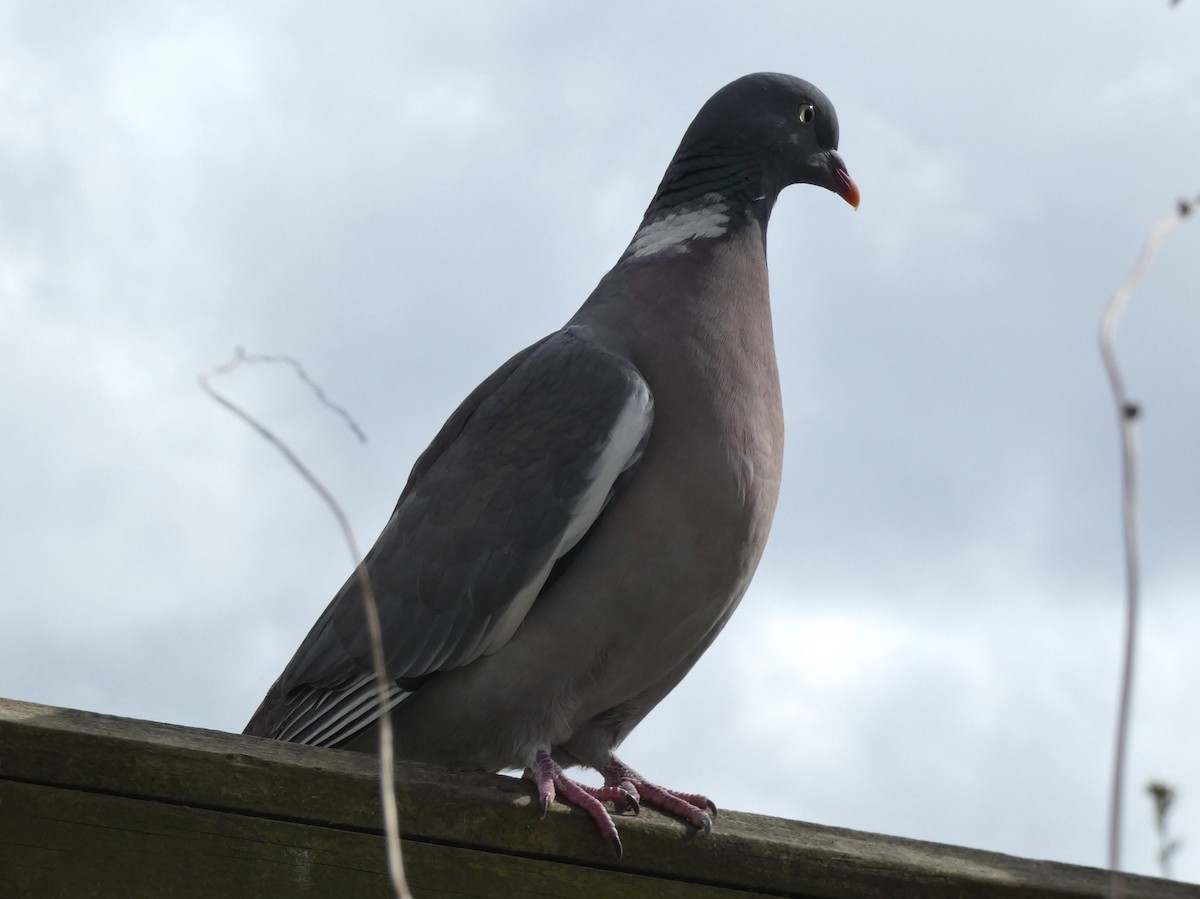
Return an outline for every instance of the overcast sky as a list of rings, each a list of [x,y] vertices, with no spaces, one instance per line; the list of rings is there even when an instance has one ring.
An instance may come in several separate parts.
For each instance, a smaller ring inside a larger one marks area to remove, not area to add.
[[[246,368],[218,384],[278,429],[343,502],[364,544],[381,529],[416,457],[463,396],[507,356],[566,321],[628,242],[688,121],[713,90],[751,70],[785,71],[817,83],[838,107],[844,159],[863,190],[860,211],[810,186],[785,191],[770,226],[769,253],[788,438],[783,492],[768,552],[739,613],[696,669],[626,742],[622,756],[659,783],[708,793],[723,807],[1091,865],[1102,864],[1122,613],[1116,424],[1094,339],[1098,316],[1153,226],[1200,183],[1200,2],[823,3],[688,2],[357,4],[6,2],[0,17],[0,696],[238,732],[350,567],[330,515],[271,448],[197,389],[196,374],[244,349],[294,355],[370,436],[364,447],[283,368]],[[1141,404],[1144,606],[1125,828],[1127,867],[1154,872],[1150,778],[1178,787],[1176,876],[1200,881],[1200,225],[1191,221],[1170,237],[1123,320],[1118,343],[1131,389]]]

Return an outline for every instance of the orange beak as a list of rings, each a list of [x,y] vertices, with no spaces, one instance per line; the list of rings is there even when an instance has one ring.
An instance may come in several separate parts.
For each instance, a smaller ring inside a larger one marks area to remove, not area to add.
[[[844,162],[836,151],[830,151],[829,155],[830,167],[834,176],[834,191],[855,209],[859,208],[860,198],[860,192],[858,186],[849,174]]]

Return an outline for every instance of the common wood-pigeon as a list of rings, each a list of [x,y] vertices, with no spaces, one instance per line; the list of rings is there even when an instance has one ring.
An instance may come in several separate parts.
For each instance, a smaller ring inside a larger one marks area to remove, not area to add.
[[[746,591],[766,543],[777,500],[783,454],[783,420],[768,294],[766,229],[777,195],[788,184],[809,183],[831,190],[857,208],[860,193],[837,152],[839,131],[834,107],[814,85],[784,74],[758,73],[735,80],[708,100],[690,125],[626,251],[564,327],[515,354],[465,399],[416,462],[394,512],[365,560],[382,621],[397,758],[469,769],[526,769],[544,809],[557,796],[588,811],[620,855],[620,841],[604,800],[625,811],[652,804],[707,832],[716,808],[703,796],[669,791],[647,781],[613,754],[624,738],[688,671],[720,631]],[[376,752],[379,706],[358,582],[352,575],[320,617],[246,727],[245,733],[315,745]],[[602,772],[605,787],[589,787],[567,777],[563,769],[577,764]]]

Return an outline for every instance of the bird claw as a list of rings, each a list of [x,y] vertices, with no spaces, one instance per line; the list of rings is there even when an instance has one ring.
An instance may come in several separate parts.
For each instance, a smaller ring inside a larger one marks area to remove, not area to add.
[[[553,761],[547,751],[539,750],[535,755],[533,766],[526,769],[525,776],[535,782],[538,792],[540,811],[540,817],[544,820],[549,808],[555,797],[556,793],[555,781],[556,775],[562,771]]]
[[[547,750],[539,750],[535,753],[534,764],[526,772],[526,776],[534,780],[538,787],[542,818],[546,815],[553,800],[558,798],[579,808],[590,816],[599,828],[602,836],[612,847],[618,861],[622,858],[623,848],[615,824],[600,799],[617,799],[626,792],[610,786],[595,788],[580,784],[566,777],[561,768],[551,757]]]
[[[712,833],[713,821],[717,815],[717,808],[711,800],[700,794],[672,792],[647,781],[614,757],[611,763],[603,769],[606,785],[622,788],[632,798],[635,815],[643,803],[681,819],[706,835]]]
[[[600,802],[611,801],[618,813],[628,812],[634,815],[638,814],[640,810],[640,798],[634,786],[628,782],[618,784],[607,783],[600,787],[580,786]]]
[[[638,814],[644,803],[682,820],[704,835],[711,834],[718,807],[710,800],[701,794],[675,793],[646,781],[633,771],[615,759],[603,771],[606,783],[600,787],[586,786],[566,777],[560,765],[553,761],[548,750],[536,750],[532,765],[524,773],[536,784],[541,817],[545,818],[550,806],[556,798],[580,808],[592,818],[619,861],[623,855],[623,849],[614,820],[603,803],[611,800],[616,811]]]
[[[621,861],[623,857],[623,848],[619,837],[615,832],[609,839],[609,843],[612,848],[613,849],[616,861]]]

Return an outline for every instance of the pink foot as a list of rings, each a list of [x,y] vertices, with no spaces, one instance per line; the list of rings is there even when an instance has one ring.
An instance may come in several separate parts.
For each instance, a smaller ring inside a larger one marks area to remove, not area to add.
[[[642,776],[615,757],[611,761],[602,771],[606,787],[619,789],[628,795],[629,800],[625,805],[636,813],[640,802],[656,808],[681,819],[707,835],[712,829],[712,820],[718,813],[714,803],[705,796],[698,794],[672,792],[645,780]],[[619,809],[622,801],[617,800]]]
[[[697,794],[672,792],[647,781],[636,772],[614,757],[602,771],[605,781],[603,787],[591,787],[568,778],[546,749],[539,749],[535,753],[533,766],[524,773],[537,788],[541,814],[543,819],[555,797],[576,806],[587,813],[597,825],[604,839],[612,846],[618,860],[622,857],[622,847],[614,821],[603,803],[611,800],[618,811],[632,811],[635,815],[644,803],[683,820],[706,835],[712,831],[712,819],[717,813],[716,807],[707,797]]]
[[[612,846],[617,859],[621,859],[623,850],[615,824],[602,801],[636,805],[636,798],[620,786],[607,784],[603,787],[595,788],[577,782],[566,777],[562,769],[551,757],[548,751],[539,749],[535,754],[534,767],[526,771],[526,776],[535,782],[538,792],[542,818],[544,818],[551,802],[557,797],[585,811],[597,825],[603,838]]]

